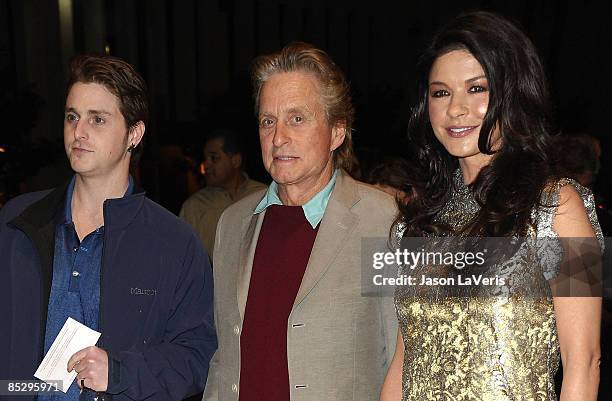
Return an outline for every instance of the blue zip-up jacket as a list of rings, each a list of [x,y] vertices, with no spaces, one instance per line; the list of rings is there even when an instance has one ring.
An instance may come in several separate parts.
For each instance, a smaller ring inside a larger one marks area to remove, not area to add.
[[[109,356],[109,383],[107,392],[114,401],[131,400],[181,400],[204,389],[210,359],[217,347],[213,316],[213,279],[208,257],[198,238],[189,226],[140,192],[123,198],[108,200],[104,203],[104,239],[100,279],[99,330],[102,334],[97,345],[107,351]],[[53,190],[25,194],[11,200],[0,211],[0,380],[34,380],[33,374],[42,360],[49,294],[52,280],[55,228],[66,194],[66,185]],[[35,397],[16,397],[0,396],[0,400],[34,401]]]

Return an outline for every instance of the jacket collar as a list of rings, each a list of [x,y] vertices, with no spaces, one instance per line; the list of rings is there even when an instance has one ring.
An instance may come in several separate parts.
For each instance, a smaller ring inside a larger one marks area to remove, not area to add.
[[[337,175],[337,182],[331,197],[330,202],[337,202],[344,208],[348,210],[352,209],[361,199],[357,192],[357,182],[343,170]]]
[[[41,199],[28,207],[17,217],[12,222],[14,225],[19,226],[27,225],[36,229],[40,229],[53,222],[61,216],[68,188],[70,184],[71,180],[69,180],[62,185],[57,187]],[[134,188],[133,194],[117,199],[109,199],[104,202],[104,219],[105,229],[120,229],[124,228],[132,222],[143,205],[145,198],[145,192],[139,188]]]
[[[11,222],[19,226],[23,224],[39,229],[44,227],[51,222],[56,219],[65,199],[65,195],[70,182],[70,180],[55,188],[45,196],[28,207]]]
[[[105,230],[120,230],[128,226],[136,217],[143,205],[146,199],[144,191],[138,189],[138,192],[116,199],[107,199],[104,203],[104,220]]]
[[[300,286],[294,302],[294,308],[302,302],[325,274],[338,255],[346,244],[350,236],[359,222],[359,216],[351,210],[360,200],[357,189],[358,185],[345,171],[337,176],[337,181],[315,240],[307,266]]]
[[[318,192],[315,196],[302,206],[304,215],[314,230],[322,219],[339,173],[339,169],[335,169],[330,180],[322,190]],[[258,214],[264,211],[269,205],[283,205],[283,204],[278,194],[278,184],[273,181],[269,187],[260,203],[257,206],[252,214]]]

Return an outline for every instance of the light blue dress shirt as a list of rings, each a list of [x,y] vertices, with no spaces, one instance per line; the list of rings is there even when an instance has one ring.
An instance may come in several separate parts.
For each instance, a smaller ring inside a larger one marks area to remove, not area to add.
[[[306,204],[302,205],[303,212],[313,229],[316,228],[322,219],[335,184],[339,169],[336,168],[328,184],[311,199]],[[270,185],[264,197],[255,209],[254,214],[258,214],[264,211],[269,205],[283,205],[283,204],[278,195],[278,184],[273,181]]]

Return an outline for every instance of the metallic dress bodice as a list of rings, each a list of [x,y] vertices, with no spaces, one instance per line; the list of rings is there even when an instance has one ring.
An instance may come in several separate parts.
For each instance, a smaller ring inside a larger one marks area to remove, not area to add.
[[[554,378],[560,360],[559,345],[550,286],[547,280],[555,276],[554,262],[542,263],[544,251],[528,241],[508,260],[494,267],[496,275],[506,278],[510,284],[492,294],[477,294],[472,293],[449,296],[442,287],[423,293],[410,286],[397,287],[395,295],[396,309],[405,348],[403,370],[403,401],[446,400],[458,401],[471,400],[556,400]],[[552,223],[559,197],[560,187],[571,184],[582,197],[591,222],[600,241],[602,237],[596,217],[593,198],[589,191],[572,180],[562,179],[548,186],[543,193],[542,204],[550,207],[539,206],[532,213],[533,227],[529,234],[536,238],[547,237],[556,238]],[[470,190],[463,182],[459,169],[455,175],[453,192],[449,201],[435,219],[457,229],[468,223],[478,213],[479,207]]]

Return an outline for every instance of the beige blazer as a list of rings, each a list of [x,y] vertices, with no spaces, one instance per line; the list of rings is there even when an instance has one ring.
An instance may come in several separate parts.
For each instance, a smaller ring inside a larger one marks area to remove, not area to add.
[[[378,400],[380,389],[395,346],[397,326],[392,297],[361,296],[362,238],[373,237],[388,237],[390,226],[396,214],[395,202],[390,196],[368,185],[354,180],[344,173],[339,174],[318,231],[304,276],[287,323],[287,350],[291,400],[330,401],[369,401]],[[203,400],[237,401],[239,392],[248,392],[249,388],[240,388],[240,338],[254,255],[265,212],[254,216],[253,211],[264,195],[263,191],[253,194],[228,208],[221,217],[217,230],[214,259],[215,316],[219,347],[212,361]]]

